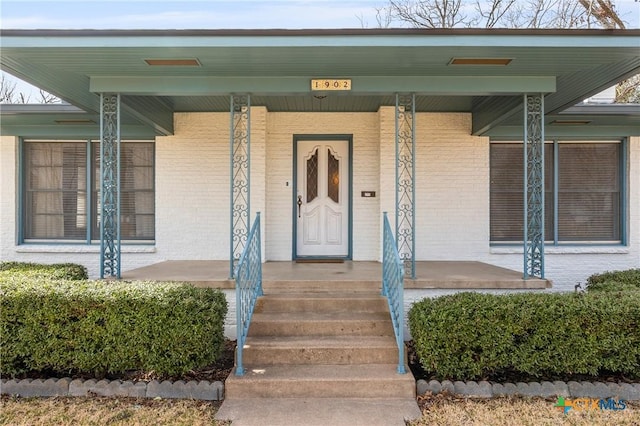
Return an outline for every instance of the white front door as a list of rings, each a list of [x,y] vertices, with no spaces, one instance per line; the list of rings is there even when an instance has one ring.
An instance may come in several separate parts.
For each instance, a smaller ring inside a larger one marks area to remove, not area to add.
[[[296,207],[297,233],[296,256],[312,256],[345,257],[349,254],[349,151],[349,142],[345,140],[305,140],[297,142],[297,180]]]

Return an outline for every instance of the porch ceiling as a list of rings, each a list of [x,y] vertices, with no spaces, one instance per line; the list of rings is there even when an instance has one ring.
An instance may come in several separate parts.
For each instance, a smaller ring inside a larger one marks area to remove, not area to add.
[[[178,111],[228,111],[228,93],[251,92],[253,105],[263,105],[273,111],[375,111],[381,105],[393,105],[393,92],[418,92],[417,111],[468,111],[474,113],[473,133],[485,133],[520,110],[523,92],[546,92],[545,112],[558,112],[640,70],[640,30],[597,30],[581,31],[455,30],[184,30],[179,31],[119,30],[1,30],[2,54],[1,68],[91,113],[99,111],[98,92],[109,91],[123,93],[122,114],[148,127],[159,135],[173,132],[172,113]],[[325,98],[317,99],[309,89],[310,78],[352,78],[354,90],[349,94],[321,93]],[[452,58],[509,58],[509,65],[450,65]],[[199,66],[150,66],[143,59],[197,59]]]

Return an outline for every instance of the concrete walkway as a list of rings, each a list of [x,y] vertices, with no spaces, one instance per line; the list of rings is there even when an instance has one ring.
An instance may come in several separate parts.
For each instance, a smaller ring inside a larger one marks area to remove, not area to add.
[[[405,420],[414,420],[420,418],[421,414],[415,400],[401,399],[372,399],[298,398],[271,398],[267,399],[236,399],[232,401],[225,401],[216,415],[216,420],[231,420],[233,426],[337,426],[405,426]]]

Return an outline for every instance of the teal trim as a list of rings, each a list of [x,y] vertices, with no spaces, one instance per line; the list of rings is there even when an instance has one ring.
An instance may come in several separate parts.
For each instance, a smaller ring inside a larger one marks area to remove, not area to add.
[[[348,224],[349,228],[348,235],[348,255],[347,259],[351,260],[353,256],[353,247],[352,243],[353,233],[353,134],[349,134],[351,135],[347,135],[349,155],[349,174],[350,178],[349,185],[349,202],[348,215],[349,213]]]
[[[92,141],[87,139],[86,146],[86,206],[87,204],[86,212],[86,244],[91,245],[91,238],[93,227],[93,183],[92,174],[94,171],[93,154],[94,154]]]
[[[18,179],[17,186],[16,202],[17,202],[16,210],[17,218],[16,222],[17,226],[16,233],[16,243],[19,245],[24,243],[24,225],[25,221],[24,212],[24,204],[26,196],[25,191],[26,191],[25,182],[26,174],[25,176],[24,142],[23,138],[18,138],[17,167],[18,167],[17,174]]]
[[[242,30],[29,30],[2,30],[3,49],[28,48],[110,48],[184,48],[188,47],[201,48],[224,47],[228,48],[251,47],[276,48],[323,47],[442,47],[446,48],[499,46],[504,47],[537,47],[541,46],[575,48],[637,48],[639,30],[612,30],[605,32],[601,30],[549,30],[529,31],[525,30],[441,29],[426,32],[418,29],[303,29],[299,30],[263,29]]]
[[[19,125],[0,125],[0,133],[3,135],[13,135],[22,137],[26,139],[92,139],[96,140],[100,138],[99,124],[85,125],[64,124],[56,125],[45,125],[24,123]],[[123,125],[122,130],[123,138],[130,139],[154,139],[157,134],[154,130],[146,126],[130,125]]]
[[[184,96],[227,95],[231,93],[250,92],[254,95],[286,95],[310,93],[310,81],[314,76],[264,77],[225,77],[195,76],[187,78],[180,76],[117,76],[103,77],[99,76],[91,78],[90,90],[94,92],[110,92],[133,93],[137,95],[168,96]],[[352,79],[352,90],[346,93],[353,95],[362,94],[385,94],[389,95],[399,92],[425,93],[431,96],[463,95],[470,96],[505,95],[521,92],[554,92],[556,88],[556,77],[538,76],[410,76],[395,77],[385,76],[349,76],[343,77]],[[134,106],[132,98],[125,98],[129,106]],[[135,115],[135,111],[126,110],[129,114]],[[156,117],[155,122],[162,118]]]
[[[291,204],[292,208],[292,260],[298,259],[321,258],[342,258],[350,261],[353,257],[353,134],[293,134],[293,179]],[[349,164],[349,183],[348,232],[348,254],[346,257],[338,256],[297,256],[297,219],[296,221],[297,212],[296,198],[298,185],[297,174],[297,142],[306,140],[316,140],[320,141],[325,140],[348,140]]]
[[[559,152],[558,141],[554,139],[553,144],[553,228],[553,244],[558,246],[559,240],[559,170]]]
[[[629,145],[628,138],[621,139],[620,156],[620,219],[620,232],[621,244],[625,246],[628,245],[627,223],[628,217],[628,198],[629,196],[627,180],[628,170],[628,155]]]
[[[584,125],[561,125],[545,124],[545,134],[547,138],[555,138],[563,140],[581,140],[599,138],[622,138],[630,136],[640,135],[640,125],[629,124],[623,125],[594,125],[590,124]],[[497,126],[484,134],[484,136],[490,136],[491,140],[497,141],[502,140],[506,141],[519,140],[522,136],[522,126]],[[584,118],[588,120],[588,117],[572,116],[569,120],[573,119],[580,120]],[[606,117],[601,117],[600,120],[606,120]]]

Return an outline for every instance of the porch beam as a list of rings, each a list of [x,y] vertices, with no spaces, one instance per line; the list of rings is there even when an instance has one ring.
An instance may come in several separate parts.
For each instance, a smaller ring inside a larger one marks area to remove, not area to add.
[[[160,96],[186,96],[193,95],[204,96],[227,95],[231,93],[251,93],[255,95],[283,95],[306,94],[311,92],[310,79],[325,77],[316,75],[312,76],[266,77],[224,77],[202,76],[186,77],[156,76],[99,76],[91,77],[90,90],[95,92],[110,91],[125,93],[129,95]],[[368,95],[411,92],[416,94],[489,96],[494,95],[514,95],[529,92],[554,92],[556,88],[556,76],[408,76],[391,78],[378,76],[340,76],[351,80],[352,88],[349,92],[330,92],[335,94],[344,93]]]
[[[122,110],[139,121],[153,128],[160,135],[173,135],[173,109],[160,99],[152,97],[132,96],[128,95],[123,97],[122,102]],[[117,93],[123,93],[118,90]]]
[[[250,95],[230,95],[230,102],[230,225],[230,277],[235,279],[235,268],[245,248],[250,229],[250,107]]]
[[[540,94],[525,94],[524,100],[524,195],[524,279],[533,278],[544,278],[544,198],[544,96]]]
[[[396,204],[395,225],[396,243],[400,257],[405,266],[405,275],[415,279],[415,160],[415,94],[402,95],[396,93],[395,118],[395,143],[396,165],[396,183],[395,198]]]
[[[121,252],[120,211],[121,204],[120,191],[120,113],[121,103],[119,94],[109,93],[101,93],[100,98],[100,205],[100,278],[110,277],[119,279],[121,275]]]

